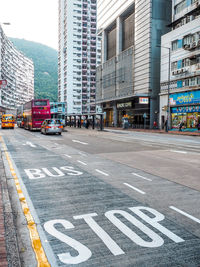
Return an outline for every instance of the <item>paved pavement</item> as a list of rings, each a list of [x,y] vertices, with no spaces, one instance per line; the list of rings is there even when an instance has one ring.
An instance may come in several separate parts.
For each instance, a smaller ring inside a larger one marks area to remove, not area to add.
[[[7,178],[5,174],[5,170],[2,157],[2,148],[1,146],[0,155],[0,267],[20,267],[21,265],[19,255],[17,238],[16,231],[16,227],[14,223],[14,217],[15,215],[11,206],[10,197],[8,191],[8,189]]]
[[[169,134],[175,135],[192,136],[199,136],[200,138],[200,131],[179,131],[173,130],[166,132],[165,130],[155,129],[136,129],[128,128],[130,129],[125,129],[125,131],[142,132],[148,133],[152,133]],[[123,130],[122,128],[116,127],[105,127],[105,130],[109,129],[109,130],[113,129],[118,130]]]

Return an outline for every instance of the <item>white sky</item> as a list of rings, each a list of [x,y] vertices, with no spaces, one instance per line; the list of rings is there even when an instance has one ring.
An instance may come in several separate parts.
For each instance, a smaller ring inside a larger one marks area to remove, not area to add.
[[[56,49],[58,48],[58,0],[0,0],[0,23],[9,22],[12,24],[8,26],[2,25],[5,33],[8,37],[22,38],[31,41],[33,41],[44,44]]]

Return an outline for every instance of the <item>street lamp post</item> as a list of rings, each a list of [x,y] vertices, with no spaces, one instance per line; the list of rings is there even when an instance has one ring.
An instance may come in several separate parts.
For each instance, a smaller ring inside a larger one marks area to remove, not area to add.
[[[168,81],[167,96],[167,113],[166,126],[165,130],[167,133],[170,128],[170,72],[171,56],[171,49],[170,47],[160,46],[162,45],[157,45],[157,47],[159,47],[163,48],[168,49]]]

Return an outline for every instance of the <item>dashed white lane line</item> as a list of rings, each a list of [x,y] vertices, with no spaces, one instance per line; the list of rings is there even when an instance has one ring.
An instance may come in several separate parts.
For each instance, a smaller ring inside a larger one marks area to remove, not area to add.
[[[168,207],[183,215],[200,224],[200,219],[198,219],[195,217],[177,208],[173,206],[170,206]]]
[[[95,169],[97,172],[106,176],[108,176],[110,175],[98,169]]]
[[[87,165],[87,164],[81,161],[78,160],[76,161],[83,165]]]
[[[85,153],[79,152],[79,154],[85,157],[87,157],[87,155]]]
[[[125,185],[138,192],[142,194],[147,194],[145,192],[135,187],[134,187],[131,185],[127,183],[122,183]]]
[[[72,142],[77,143],[83,144],[84,145],[88,145],[88,143],[77,140],[72,140]]]
[[[176,153],[187,154],[189,152],[177,150],[169,150],[172,152]]]
[[[140,175],[136,173],[132,173],[133,175],[145,180],[149,181],[153,181],[149,178],[147,178]]]
[[[63,155],[67,157],[69,158],[72,158],[72,156],[65,154]]]

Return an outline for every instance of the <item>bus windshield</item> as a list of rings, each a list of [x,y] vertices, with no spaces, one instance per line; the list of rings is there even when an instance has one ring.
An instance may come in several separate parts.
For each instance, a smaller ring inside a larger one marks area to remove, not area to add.
[[[5,120],[14,120],[14,116],[10,115],[6,115],[8,116],[3,116],[2,119]]]

